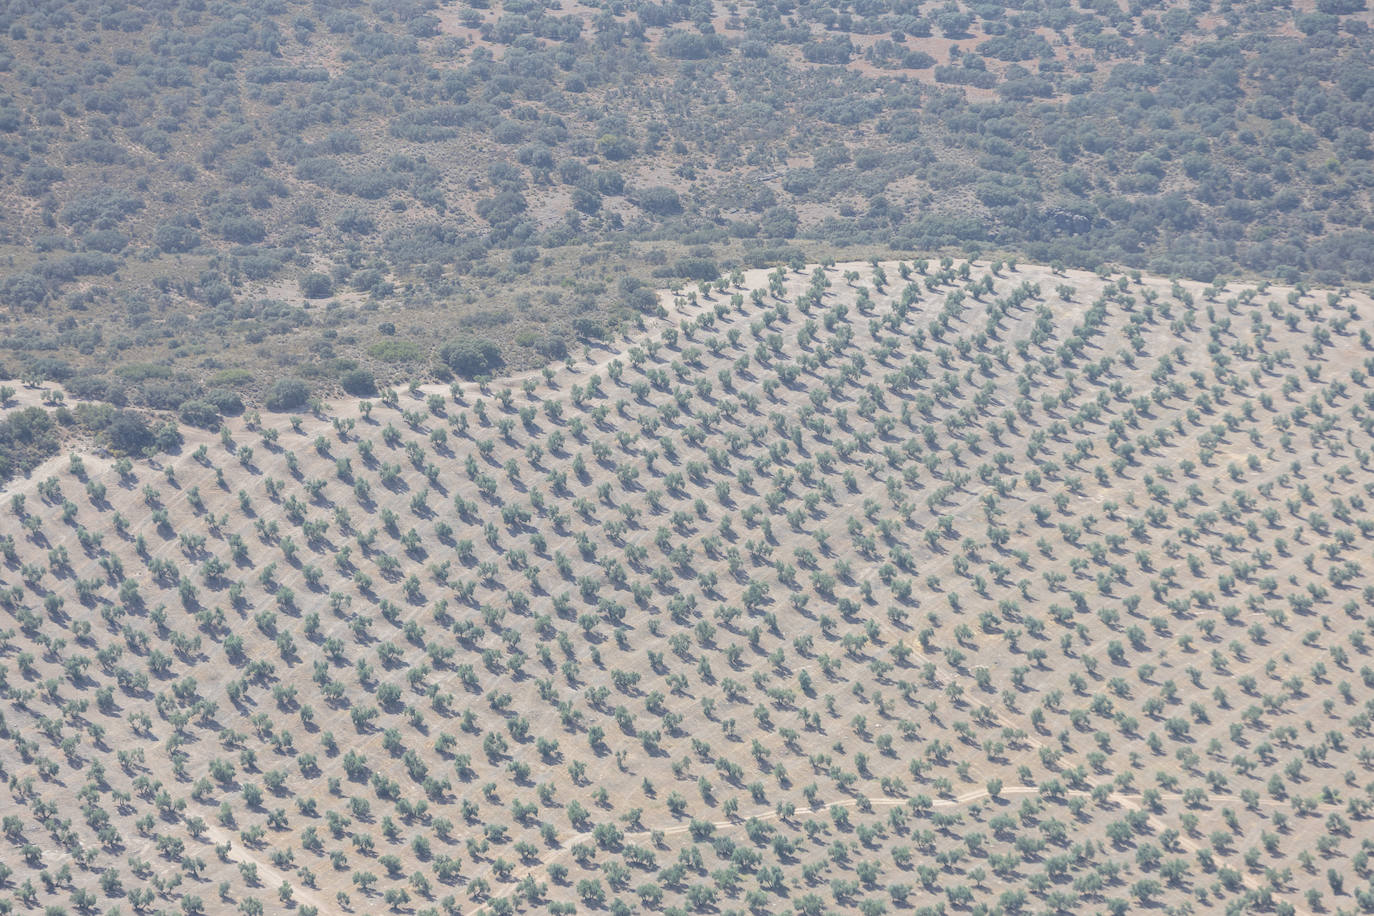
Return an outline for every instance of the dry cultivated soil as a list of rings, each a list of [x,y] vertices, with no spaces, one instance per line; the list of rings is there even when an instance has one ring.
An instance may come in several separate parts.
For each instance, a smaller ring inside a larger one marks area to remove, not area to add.
[[[157,461],[65,454],[3,491],[0,581],[0,912],[597,913],[1369,912],[1374,781],[1371,542],[1373,538],[1374,308],[1366,294],[1198,284],[952,260],[779,269],[664,296],[644,335],[524,377],[386,393],[378,403],[338,402],[317,416],[250,415],[189,439],[181,456]]]

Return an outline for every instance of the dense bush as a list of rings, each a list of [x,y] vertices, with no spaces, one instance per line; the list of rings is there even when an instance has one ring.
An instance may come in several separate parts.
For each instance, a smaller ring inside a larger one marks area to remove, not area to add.
[[[415,342],[407,340],[393,339],[379,341],[368,348],[368,355],[377,360],[390,363],[411,362],[420,358],[420,348]]]
[[[0,282],[0,302],[9,308],[25,311],[32,311],[44,303],[48,295],[47,286],[42,278],[28,271],[9,275]]]
[[[104,188],[74,200],[63,209],[60,214],[62,221],[76,230],[83,231],[90,229],[110,229],[144,208],[144,202],[140,197],[122,190]]]
[[[451,341],[441,347],[438,355],[441,362],[456,375],[466,378],[471,378],[488,373],[501,365],[500,348],[491,341],[481,338],[465,336]]]
[[[799,227],[799,218],[795,209],[788,207],[771,207],[761,215],[759,222],[759,231],[761,235],[770,238],[790,239],[796,235]]]
[[[154,444],[153,432],[144,416],[136,411],[122,410],[116,414],[105,429],[105,437],[114,452],[134,455],[141,454]]]
[[[298,409],[306,404],[310,396],[310,389],[306,382],[298,378],[292,377],[286,377],[278,380],[271,385],[264,396],[264,406],[271,411],[280,412]]]
[[[182,404],[179,413],[181,421],[189,425],[201,428],[213,430],[219,426],[220,418],[219,413],[214,405],[205,400],[197,399],[191,399]]]
[[[567,339],[563,335],[550,334],[537,340],[534,345],[534,349],[544,357],[551,360],[565,360],[568,355]]]
[[[156,246],[165,252],[172,253],[182,253],[190,251],[200,245],[200,236],[195,230],[187,227],[170,223],[165,223],[160,225],[155,229],[153,239]]]
[[[365,369],[355,368],[344,372],[340,378],[340,384],[344,391],[356,397],[370,397],[376,395],[377,389],[373,374]]]
[[[637,277],[623,277],[620,281],[619,286],[623,304],[639,312],[650,313],[657,311],[659,304],[656,290]]]
[[[139,390],[138,401],[148,407],[160,410],[177,410],[185,402],[198,393],[193,385],[182,379],[175,380],[151,380],[144,383]]]
[[[675,272],[680,276],[699,281],[714,281],[720,274],[718,265],[712,259],[699,257],[680,258],[675,265]]]
[[[527,201],[518,191],[508,190],[477,202],[476,209],[479,216],[493,225],[508,222],[517,218],[528,209]]]
[[[75,369],[67,360],[50,356],[42,356],[32,360],[29,364],[28,371],[40,379],[58,381],[65,381],[75,375]]]
[[[153,431],[153,439],[154,445],[159,452],[176,453],[184,443],[184,437],[176,423],[170,420],[159,424]]]
[[[660,49],[667,57],[680,60],[700,60],[721,52],[724,46],[720,37],[714,34],[708,35],[682,30],[674,29],[667,32],[661,40]]]
[[[638,206],[645,211],[660,216],[673,215],[682,212],[682,205],[678,192],[666,186],[656,186],[642,189],[638,195]]]
[[[28,407],[15,412],[0,422],[0,480],[7,480],[17,474],[26,474],[58,451],[60,443],[57,427],[48,412],[38,407]]]
[[[830,38],[806,43],[802,49],[804,58],[812,63],[831,64],[847,64],[854,54],[854,46],[847,36]]]
[[[210,389],[203,394],[202,399],[212,405],[217,412],[224,416],[231,416],[242,412],[244,408],[242,397],[236,392],[225,388],[220,387]]]
[[[127,398],[123,385],[108,377],[96,375],[79,375],[68,380],[65,385],[68,394],[75,398],[106,401],[122,407],[126,402]]]
[[[223,219],[219,224],[218,229],[221,236],[226,240],[243,244],[252,244],[262,241],[266,236],[266,229],[262,221],[249,217],[234,216]]]
[[[311,272],[300,280],[300,287],[303,297],[307,299],[322,299],[330,297],[333,293],[333,282],[329,275],[318,272]]]
[[[337,228],[342,232],[357,235],[371,235],[377,231],[377,224],[374,218],[365,211],[357,208],[351,208],[344,211],[336,222]]]
[[[99,229],[86,233],[82,238],[82,244],[89,248],[100,252],[114,254],[123,250],[129,243],[129,236],[115,229]]]

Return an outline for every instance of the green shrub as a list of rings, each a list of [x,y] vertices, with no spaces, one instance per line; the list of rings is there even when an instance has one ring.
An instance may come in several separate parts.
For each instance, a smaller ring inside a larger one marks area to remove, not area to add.
[[[127,454],[140,454],[154,443],[153,434],[146,419],[137,412],[125,410],[119,412],[110,422],[106,430],[106,436],[110,446],[114,451]]]
[[[82,237],[82,241],[85,246],[93,250],[111,254],[120,252],[128,245],[129,237],[115,229],[93,230]]]
[[[6,480],[16,474],[26,474],[45,460],[58,452],[60,443],[56,426],[47,412],[39,407],[30,407],[19,410],[0,423],[0,480]]]
[[[336,226],[341,232],[358,235],[370,235],[376,232],[377,226],[374,218],[365,211],[357,208],[351,208],[344,211],[336,222]]]
[[[803,58],[812,63],[841,65],[850,62],[855,50],[854,45],[847,36],[840,36],[806,43],[802,48]]]
[[[716,262],[709,258],[689,257],[679,259],[674,268],[677,275],[699,281],[714,281],[719,275],[719,270]],[[653,304],[657,304],[657,295],[650,291],[653,296]]]
[[[472,378],[489,372],[502,364],[499,347],[487,339],[463,336],[453,340],[441,347],[439,354],[439,360],[454,373],[465,378]]]
[[[205,400],[193,399],[184,402],[180,408],[179,415],[182,421],[188,425],[211,430],[218,428],[220,420],[219,412],[214,405]]]
[[[252,384],[255,380],[254,374],[243,368],[230,368],[218,371],[209,378],[208,384],[217,387],[240,387]]]
[[[169,379],[172,374],[171,368],[165,365],[157,363],[138,362],[120,366],[115,369],[115,374],[127,381],[136,383],[154,379]]]
[[[725,46],[719,35],[708,35],[676,29],[671,29],[663,35],[660,44],[660,49],[665,56],[679,60],[700,60],[721,52]]]
[[[310,388],[303,380],[293,377],[286,377],[275,381],[265,394],[264,405],[267,409],[276,412],[282,412],[297,409],[305,405],[310,395]]]
[[[333,293],[333,283],[331,278],[326,274],[319,272],[311,272],[301,279],[300,286],[303,297],[307,299],[322,299],[330,297]]]
[[[0,303],[17,310],[32,311],[44,303],[48,294],[46,284],[42,278],[32,273],[24,272],[10,275],[0,282]]]
[[[222,220],[218,227],[220,235],[227,240],[243,244],[252,244],[262,241],[266,236],[266,229],[262,222],[248,217],[229,217]]]
[[[675,215],[682,211],[682,205],[677,191],[667,187],[657,186],[647,188],[639,193],[638,206],[647,212],[661,216]]]
[[[204,400],[211,404],[221,415],[234,415],[243,411],[244,405],[241,397],[238,393],[225,388],[212,388],[205,393]]]
[[[375,396],[377,392],[375,379],[372,373],[364,369],[356,368],[344,372],[340,378],[340,384],[344,391],[351,395],[358,397],[368,397]]]
[[[420,350],[418,345],[411,341],[392,339],[379,341],[368,348],[368,353],[375,359],[385,362],[409,362],[417,360],[420,356]]]
[[[122,385],[114,380],[104,376],[94,375],[81,375],[69,379],[65,384],[68,394],[77,399],[108,401],[122,407],[127,401],[127,396]]]
[[[159,451],[172,453],[178,451],[185,440],[175,421],[166,421],[158,426],[153,435],[154,443]]]
[[[108,403],[94,402],[77,403],[73,411],[76,422],[85,429],[93,433],[101,432],[108,428],[119,412],[117,407]]]
[[[650,313],[656,312],[659,306],[658,295],[655,289],[639,278],[627,276],[620,279],[619,286],[622,302],[627,306],[639,312]]]
[[[188,227],[167,223],[158,226],[154,232],[154,244],[164,252],[173,253],[185,253],[197,248],[201,243],[201,238],[195,230]]]

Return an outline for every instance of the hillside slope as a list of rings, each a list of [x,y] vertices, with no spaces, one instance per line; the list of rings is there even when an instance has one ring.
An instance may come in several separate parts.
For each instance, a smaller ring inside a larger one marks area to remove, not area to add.
[[[3,373],[37,372],[93,395],[174,411],[186,400],[257,401],[281,373],[301,374],[325,396],[357,365],[392,380],[445,371],[439,348],[460,335],[492,339],[508,367],[528,368],[634,324],[652,285],[830,256],[1002,256],[1089,269],[1102,265],[1201,280],[1255,276],[1330,286],[1374,280],[1372,15],[1364,0],[1270,3],[1155,2],[865,3],[377,0],[322,5],[304,0],[181,0],[146,4],[13,0],[0,14],[0,311]]]
[[[1370,307],[1368,296],[1214,286],[950,260],[751,272],[722,293],[661,300],[671,317],[571,368],[331,404],[315,416],[253,415],[186,443],[184,456],[156,465],[92,455],[58,458],[4,491],[3,773],[11,794],[0,837],[0,901],[88,910],[371,912],[726,912],[1128,910],[1154,905],[1312,913],[1374,900],[1362,826],[1373,803],[1369,576]]]

